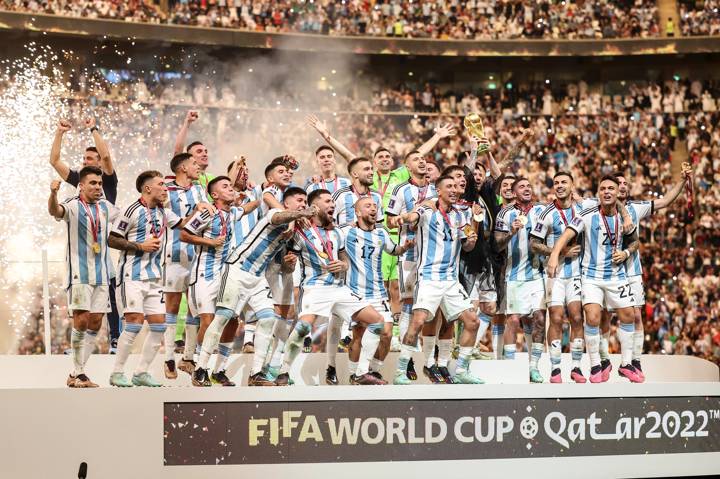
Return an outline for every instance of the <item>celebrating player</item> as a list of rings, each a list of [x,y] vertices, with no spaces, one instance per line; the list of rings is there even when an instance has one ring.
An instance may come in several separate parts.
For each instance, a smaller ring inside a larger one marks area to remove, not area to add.
[[[340,189],[350,186],[350,180],[345,177],[338,176],[336,172],[336,162],[334,150],[329,145],[322,145],[315,151],[315,155],[319,171],[319,176],[314,176],[309,179],[305,189],[309,193],[317,189],[325,189],[329,191],[333,194]]]
[[[382,206],[382,197],[376,192],[371,190],[373,174],[373,170],[372,163],[367,158],[359,157],[352,160],[348,165],[348,172],[351,178],[351,185],[340,189],[333,194],[331,199],[334,201],[334,219],[336,224],[342,225],[354,222],[356,220],[354,206],[358,199],[364,196],[370,196],[376,203],[378,207],[376,221],[381,223],[384,218]]]

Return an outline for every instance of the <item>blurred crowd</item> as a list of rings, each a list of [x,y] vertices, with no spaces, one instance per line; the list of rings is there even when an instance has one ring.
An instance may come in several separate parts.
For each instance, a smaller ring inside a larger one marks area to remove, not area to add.
[[[681,30],[683,36],[697,36],[720,35],[720,1],[716,0],[678,0],[680,10]]]
[[[114,0],[1,0],[0,7],[10,10],[146,22],[204,26],[272,32],[294,32],[329,35],[450,39],[579,39],[655,37],[660,35],[656,2],[652,0],[551,1],[525,2],[517,0],[422,0],[418,1],[394,0],[315,0],[252,1],[248,0],[171,0],[169,12],[165,15],[152,0],[133,0],[125,2]]]
[[[601,175],[619,169],[627,172],[633,198],[653,198],[663,194],[673,182],[671,151],[686,151],[696,171],[694,217],[691,221],[683,195],[668,211],[659,213],[642,225],[642,246],[648,303],[645,309],[647,351],[669,354],[695,354],[717,361],[720,356],[720,304],[718,294],[720,267],[720,142],[717,84],[674,80],[660,85],[628,85],[623,94],[609,95],[582,84],[519,86],[490,94],[432,95],[433,102],[423,103],[423,89],[409,93],[415,99],[397,114],[376,114],[375,93],[368,101],[368,112],[339,113],[327,108],[317,113],[327,121],[334,136],[345,142],[354,153],[369,155],[381,145],[391,149],[397,160],[431,136],[439,124],[453,121],[461,132],[462,115],[448,114],[442,103],[451,103],[450,113],[484,112],[485,135],[490,139],[496,158],[503,158],[525,127],[534,129],[534,139],[511,159],[512,168],[531,180],[537,199],[547,201],[555,171],[571,170],[580,195],[592,194]],[[191,87],[180,82],[163,88],[134,81],[116,84],[103,92],[84,90],[79,80],[69,102],[70,116],[78,118],[90,108],[89,94],[112,150],[121,184],[131,185],[137,171],[151,167],[166,171],[175,135],[188,107],[198,100]],[[242,102],[229,104],[222,91],[211,93],[221,97],[223,105],[199,102],[199,120],[193,125],[192,138],[201,138],[210,149],[211,172],[220,174],[231,160],[241,154],[249,159],[252,180],[261,181],[262,166],[272,157],[286,153],[294,154],[302,164],[296,175],[298,184],[315,171],[312,153],[321,140],[305,122],[305,112],[274,103],[249,107]],[[470,146],[463,134],[443,140],[431,155],[441,166],[455,163]],[[42,350],[40,317],[17,348],[20,354],[34,354]],[[60,324],[52,350],[63,350],[67,339]],[[62,316],[63,293],[54,289],[53,303],[58,317]],[[132,188],[120,188],[119,205],[135,199]],[[80,153],[83,139],[78,138],[74,148]],[[438,114],[423,114],[426,109]]]

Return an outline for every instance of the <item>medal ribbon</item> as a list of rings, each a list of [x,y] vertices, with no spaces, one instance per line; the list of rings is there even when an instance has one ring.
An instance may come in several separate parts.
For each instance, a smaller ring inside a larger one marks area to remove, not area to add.
[[[218,210],[219,218],[220,216],[221,230],[219,236],[225,236],[227,232],[227,219],[223,216],[223,212],[222,210]]]
[[[606,217],[604,213],[600,209],[600,215],[603,221],[606,232],[610,238],[610,240],[613,253],[616,249],[618,241],[619,227],[619,221],[616,215],[614,222],[614,236],[610,236],[610,228]]]
[[[327,256],[328,261],[333,261],[332,249],[333,248],[329,247],[330,241],[326,242],[323,236],[321,236],[319,231],[315,225],[313,225],[313,230],[315,231],[318,238],[322,244],[322,251],[317,248],[312,240],[305,234],[303,230],[298,227],[294,228],[304,239],[309,246],[322,258],[321,252],[324,252]]]
[[[380,193],[382,198],[384,198],[385,194],[390,182],[390,176],[388,173],[388,179],[387,183],[383,184],[383,182],[382,177],[380,173],[378,173],[378,189],[381,190]]]
[[[427,184],[423,187],[419,186],[412,178],[408,181],[417,188],[418,188],[418,198],[416,204],[422,204],[426,197],[429,189],[429,184]]]
[[[439,204],[438,205],[438,210],[442,216],[444,220],[444,221],[449,227],[452,232],[453,226],[453,225],[449,217],[448,213],[444,212],[441,208]],[[454,210],[451,205],[450,210]]]
[[[92,212],[88,204],[80,197],[80,201],[88,217],[93,238],[94,243],[98,243],[99,223],[100,219],[98,203],[94,203],[95,211],[95,217],[93,217]]]
[[[555,206],[560,215],[565,226],[567,226],[568,222],[563,210],[563,209],[557,200],[555,200]],[[571,218],[571,222],[575,217],[575,214],[574,209],[571,204],[570,210],[572,214]]]

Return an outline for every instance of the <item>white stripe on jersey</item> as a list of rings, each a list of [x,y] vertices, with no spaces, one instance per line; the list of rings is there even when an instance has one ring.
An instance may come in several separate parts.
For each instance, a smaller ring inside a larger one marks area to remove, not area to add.
[[[244,213],[243,209],[232,206],[228,212],[218,209],[215,215],[211,215],[208,211],[196,212],[184,228],[191,234],[208,239],[218,238],[222,233],[224,221],[226,230],[224,244],[220,247],[196,246],[197,251],[191,267],[190,285],[195,284],[199,276],[209,281],[219,277],[223,266],[229,255],[233,242],[234,226]]]
[[[327,271],[324,267],[331,260],[321,258],[318,253],[324,251],[323,241],[330,246],[331,255],[333,260],[337,260],[339,252],[344,251],[344,243],[342,235],[338,228],[327,230],[320,227],[296,230],[288,248],[298,255],[301,277],[299,286],[303,287],[321,285],[341,285],[345,284],[344,275],[336,275]],[[318,237],[318,232],[322,238]]]
[[[540,215],[536,225],[532,228],[531,236],[545,243],[548,247],[552,248],[562,234],[566,230],[566,225],[555,203],[551,203]],[[580,277],[580,256],[573,258],[564,258],[562,265],[558,273],[558,277],[564,279],[576,277]],[[570,208],[562,210],[568,225],[583,209],[582,204],[572,203]]]
[[[437,195],[434,185],[428,184],[425,188],[421,188],[409,182],[403,182],[395,187],[392,192],[387,208],[387,215],[399,216],[404,213],[412,211],[416,207],[419,198],[423,201],[428,199],[435,198]],[[403,225],[400,229],[399,243],[402,244],[415,238],[416,232],[408,225]],[[413,262],[417,260],[417,247],[407,251],[401,256],[401,260]]]
[[[170,232],[166,227],[163,231],[163,225],[166,221],[167,226],[174,229],[180,222],[181,218],[174,214],[170,208],[164,209],[159,207],[148,209],[138,200],[133,203],[115,220],[111,232],[117,234],[131,242],[142,243],[149,239],[153,230],[158,234],[166,235]],[[159,250],[147,253],[140,251],[133,252],[123,251],[119,260],[118,286],[125,280],[139,281],[162,278],[163,270],[162,260],[164,256],[165,241],[161,241],[161,246]]]
[[[210,203],[207,197],[205,190],[200,184],[194,183],[188,188],[183,187],[179,185],[174,181],[170,181],[165,183],[168,189],[168,207],[173,213],[179,217],[188,217],[198,203]],[[166,263],[179,263],[189,267],[194,255],[194,249],[193,245],[180,242],[180,228],[175,228],[165,237],[166,259]]]
[[[239,246],[258,222],[260,218],[260,208],[258,207],[250,213],[242,215],[235,223],[233,233],[233,244],[235,247]],[[245,196],[242,200],[240,207],[242,208],[244,205],[252,201],[256,200],[255,190],[249,191],[245,191]]]
[[[281,204],[283,204],[283,198],[285,190],[275,185],[271,185],[262,190],[260,197],[261,198],[260,211],[261,209],[260,217],[265,216],[271,208],[264,200],[265,193],[269,193]]]
[[[528,220],[525,226],[512,236],[507,246],[506,276],[505,280],[520,281],[529,281],[542,278],[540,267],[541,257],[532,253],[530,249],[529,236],[538,221],[539,216],[546,207],[542,204],[534,204],[527,215]],[[502,209],[498,214],[495,227],[495,232],[510,233],[512,223],[522,212],[513,204]]]
[[[290,228],[288,224],[275,225],[271,224],[272,216],[284,210],[276,209],[271,209],[254,227],[239,246],[232,250],[226,262],[233,264],[238,263],[241,269],[258,277],[263,275],[273,257],[285,246],[286,242],[282,235]]]
[[[626,208],[632,219],[634,225],[639,234],[640,221],[654,213],[654,201],[627,201]],[[625,262],[626,268],[626,272],[629,277],[642,275],[642,267],[639,250],[636,250]]]
[[[63,219],[66,223],[67,229],[66,262],[68,270],[65,286],[68,287],[73,284],[108,285],[110,277],[111,261],[107,244],[107,239],[112,221],[118,216],[118,210],[106,200],[102,199],[93,204],[87,204],[87,209],[81,202],[79,196],[68,199],[62,203],[64,212]],[[95,241],[90,223],[97,224],[97,242],[100,247],[100,253],[96,254],[91,247]],[[92,216],[92,221],[88,215],[88,210]]]
[[[359,195],[355,192],[354,187],[350,186],[339,190],[332,195],[335,206],[334,220],[336,225],[342,225],[352,223],[356,221],[354,205],[359,198],[366,195]],[[382,222],[384,218],[382,198],[376,191],[370,191],[370,195],[377,206],[377,211],[376,222]]]
[[[325,189],[330,192],[331,195],[338,191],[351,185],[351,181],[347,177],[336,176],[335,180],[328,180],[324,179],[317,183],[308,182],[305,189],[308,194],[316,190],[321,189]]]
[[[441,212],[428,207],[419,207],[418,212],[420,216],[418,226],[416,241],[418,264],[418,278],[423,280],[442,281],[449,281],[458,280],[458,271],[459,257],[462,245],[462,240],[466,238],[463,228],[468,224],[464,213],[454,208],[448,213],[448,218],[452,224],[448,225]]]
[[[583,210],[568,226],[579,234],[584,232],[584,246],[581,264],[582,277],[590,279],[605,280],[626,280],[625,263],[613,264],[612,259],[612,248],[611,237],[614,233],[617,221],[618,235],[616,249],[620,250],[623,246],[622,218],[619,213],[606,217],[610,233],[607,232],[598,206]]]
[[[371,231],[367,231],[357,226],[346,225],[339,229],[344,239],[345,250],[349,260],[349,269],[346,275],[346,283],[354,293],[365,299],[379,299],[384,300],[388,299],[388,294],[385,288],[382,273],[382,252],[393,253],[398,247],[390,237],[389,233],[383,228],[378,226]]]

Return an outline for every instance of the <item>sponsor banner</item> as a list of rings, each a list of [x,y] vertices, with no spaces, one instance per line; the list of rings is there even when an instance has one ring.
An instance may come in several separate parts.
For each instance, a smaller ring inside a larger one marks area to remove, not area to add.
[[[416,400],[169,403],[164,403],[164,464],[170,465],[253,464],[451,460],[720,452],[720,396],[706,397],[593,398],[458,400]]]

